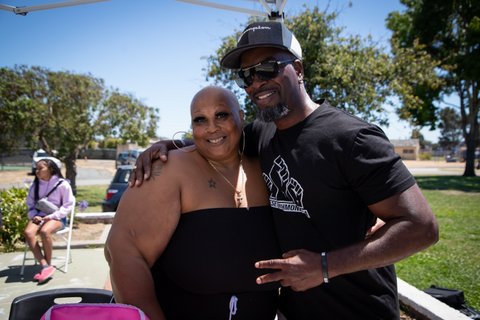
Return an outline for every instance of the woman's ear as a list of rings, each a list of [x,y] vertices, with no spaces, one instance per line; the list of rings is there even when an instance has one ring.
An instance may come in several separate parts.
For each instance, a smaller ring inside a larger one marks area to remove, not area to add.
[[[241,108],[239,111],[239,114],[242,127],[244,126],[245,118],[244,112]]]

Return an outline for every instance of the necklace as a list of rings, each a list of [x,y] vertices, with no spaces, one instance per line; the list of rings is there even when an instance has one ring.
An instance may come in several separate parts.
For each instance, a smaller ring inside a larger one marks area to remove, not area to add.
[[[244,184],[244,175],[242,163],[242,157],[240,157],[239,170],[240,175],[241,173],[241,187],[240,192],[226,177],[226,176],[221,173],[209,159],[206,159],[207,161],[214,170],[230,185],[235,192],[235,197],[237,204],[237,208],[239,208],[243,200],[242,191]]]

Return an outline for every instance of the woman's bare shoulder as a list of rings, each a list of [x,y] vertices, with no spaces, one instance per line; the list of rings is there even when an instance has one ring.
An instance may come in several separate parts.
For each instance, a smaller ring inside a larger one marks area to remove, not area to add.
[[[180,150],[173,150],[169,152],[167,163],[157,159],[152,162],[152,169],[151,176],[154,180],[157,177],[161,178],[162,176],[171,178],[173,177],[177,177],[180,173],[185,171],[190,168],[194,165],[194,157],[193,153],[187,153]]]

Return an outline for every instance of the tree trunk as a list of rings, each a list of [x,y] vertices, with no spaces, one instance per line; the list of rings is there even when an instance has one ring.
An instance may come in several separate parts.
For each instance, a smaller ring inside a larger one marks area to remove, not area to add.
[[[475,171],[475,155],[477,136],[473,130],[467,135],[465,140],[467,149],[466,150],[466,159],[465,170],[463,176],[466,177],[472,177],[476,176]]]
[[[72,189],[74,195],[76,196],[77,192],[76,183],[77,170],[76,161],[78,153],[78,150],[75,150],[74,152],[70,154],[65,158],[66,174],[66,179],[70,180],[70,182]]]

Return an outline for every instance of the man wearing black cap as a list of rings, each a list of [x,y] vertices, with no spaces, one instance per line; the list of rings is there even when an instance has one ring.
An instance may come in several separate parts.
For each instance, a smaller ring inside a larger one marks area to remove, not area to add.
[[[331,106],[325,100],[318,103],[311,100],[304,87],[302,56],[300,45],[293,34],[280,22],[262,22],[249,25],[241,35],[236,48],[227,53],[220,63],[224,68],[238,69],[238,85],[244,89],[259,110],[257,120],[246,128],[247,146],[253,147],[249,152],[257,152],[261,159],[263,175],[268,187],[276,228],[284,258],[257,262],[255,267],[279,270],[257,278],[258,284],[279,280],[282,284],[280,309],[287,319],[399,319],[399,310],[394,263],[435,243],[438,239],[438,228],[436,220],[414,179],[406,168],[381,129]],[[386,223],[378,231],[368,234],[378,217]],[[141,184],[143,168],[136,171],[137,185]],[[142,159],[148,162],[154,153],[151,149]],[[148,177],[150,170],[148,164],[144,171]],[[142,160],[136,164],[143,167]]]

